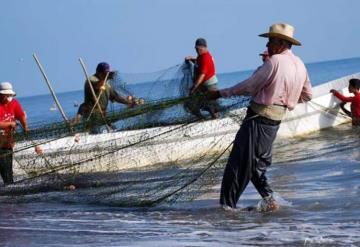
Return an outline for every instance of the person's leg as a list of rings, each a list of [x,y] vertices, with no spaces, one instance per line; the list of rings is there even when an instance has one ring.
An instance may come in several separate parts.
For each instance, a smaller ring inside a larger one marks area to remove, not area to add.
[[[274,207],[277,205],[270,205],[273,202],[272,195],[273,192],[268,182],[266,175],[267,168],[271,165],[272,161],[272,146],[276,136],[279,126],[280,122],[276,121],[269,120],[265,120],[261,117],[256,120],[256,125],[254,133],[255,137],[256,135],[257,144],[255,147],[255,153],[256,161],[253,167],[251,180],[257,190],[262,198],[269,200],[267,203],[271,203],[269,204],[270,207]]]
[[[208,102],[208,106],[210,115],[211,115],[212,119],[216,119],[220,117],[219,110],[220,112],[220,106],[217,100],[212,100]]]
[[[189,112],[193,115],[197,117],[199,119],[204,119],[204,116],[202,115],[200,110],[202,102],[198,102],[200,101],[196,99],[191,99],[189,100],[184,102],[184,106],[185,110]]]
[[[220,112],[220,106],[218,102],[218,100],[206,100],[204,108],[205,111],[208,111],[212,118],[212,119],[216,119],[220,117],[219,110]],[[213,85],[208,85],[204,86],[202,90],[205,93],[209,91],[214,91],[218,90],[217,84],[211,84]]]
[[[254,142],[252,133],[253,129],[253,119],[249,119],[251,120],[244,121],[241,127],[236,136],[224,173],[221,188],[220,200],[220,204],[224,206],[228,206],[232,208],[236,208],[236,205],[241,195],[250,181],[252,172],[252,165],[254,161],[253,157],[254,146]]]
[[[6,168],[4,164],[5,164],[5,160],[6,158],[5,156],[6,154],[3,149],[0,149],[0,174],[5,185],[6,173]]]
[[[1,149],[0,154],[0,171],[3,181],[5,185],[12,184],[13,182],[13,164],[12,166],[13,160],[13,154],[12,149]]]

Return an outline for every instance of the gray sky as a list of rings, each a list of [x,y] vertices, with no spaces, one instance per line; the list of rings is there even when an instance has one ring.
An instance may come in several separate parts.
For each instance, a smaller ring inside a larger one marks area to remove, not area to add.
[[[257,54],[265,49],[266,39],[256,36],[261,33],[266,32],[271,24],[277,22],[287,22],[296,27],[295,36],[303,43],[303,47],[294,49],[295,53],[302,57],[305,62],[321,61],[360,56],[358,47],[360,35],[359,16],[360,0],[304,0],[300,1],[288,0],[72,0],[0,0],[1,13],[0,18],[1,41],[0,54],[0,81],[12,81],[19,96],[43,94],[48,92],[39,72],[32,58],[33,51],[38,54],[57,92],[76,90],[83,88],[84,77],[78,62],[79,57],[83,58],[92,73],[99,61],[107,61],[116,69],[125,72],[150,72],[160,70],[182,62],[185,55],[194,55],[194,40],[198,37],[205,37],[208,41],[209,47],[215,59],[218,73],[252,69],[259,65],[260,60]]]

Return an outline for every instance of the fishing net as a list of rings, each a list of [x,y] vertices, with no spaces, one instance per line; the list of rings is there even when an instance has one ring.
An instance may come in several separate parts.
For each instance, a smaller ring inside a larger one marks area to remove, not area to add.
[[[34,201],[51,200],[71,202],[100,203],[122,206],[151,206],[164,202],[188,201],[208,192],[218,183],[223,171],[223,162],[227,155],[235,134],[245,115],[245,107],[249,102],[249,98],[241,97],[221,101],[220,118],[215,120],[209,120],[209,115],[206,111],[202,112],[207,119],[199,119],[189,111],[187,104],[206,104],[207,100],[202,94],[188,96],[193,79],[193,64],[185,63],[159,72],[146,74],[124,74],[117,72],[109,84],[123,96],[134,95],[144,100],[144,104],[129,108],[119,104],[112,104],[103,118],[90,119],[91,127],[101,128],[96,134],[89,134],[89,121],[85,119],[79,123],[73,124],[60,122],[44,123],[33,123],[28,136],[24,136],[20,130],[16,135],[17,145],[14,151],[14,169],[16,181],[13,185],[0,188],[0,197],[6,200]],[[34,149],[35,145],[41,145],[43,154],[35,154]],[[103,127],[111,124],[111,131]]]

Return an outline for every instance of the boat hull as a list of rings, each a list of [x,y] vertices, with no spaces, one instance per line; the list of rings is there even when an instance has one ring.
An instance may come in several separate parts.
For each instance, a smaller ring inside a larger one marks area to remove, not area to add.
[[[151,128],[140,130],[124,131],[94,135],[84,134],[62,138],[42,145],[44,156],[37,156],[32,148],[15,153],[14,170],[15,174],[22,177],[39,174],[48,170],[56,171],[60,173],[70,173],[108,172],[132,169],[145,169],[156,165],[169,164],[180,166],[184,161],[200,159],[206,156],[221,154],[231,144],[241,124],[241,119],[245,116],[246,108],[233,110],[225,117],[221,119],[178,125]],[[360,74],[356,74],[314,87],[314,96],[312,101],[306,103],[298,104],[293,111],[288,111],[279,130],[277,140],[299,136],[330,127],[349,122],[349,118],[339,113],[338,101],[328,92],[332,87],[347,93],[347,85],[350,78],[359,78]],[[17,148],[21,148],[30,143],[20,143]]]

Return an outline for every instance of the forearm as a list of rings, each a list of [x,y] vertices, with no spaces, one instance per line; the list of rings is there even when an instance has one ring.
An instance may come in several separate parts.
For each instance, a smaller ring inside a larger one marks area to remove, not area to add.
[[[28,125],[27,120],[25,115],[23,116],[19,119],[19,121],[23,128],[26,133],[28,130]]]
[[[10,122],[0,121],[0,129],[5,129],[11,127],[13,122]]]
[[[118,102],[117,103],[125,104],[129,104],[132,102],[130,102],[125,98],[119,95],[118,94],[115,98],[114,96],[114,101]]]
[[[334,96],[343,102],[347,102],[345,103],[351,102],[353,101],[353,97],[347,97],[336,91],[334,92]]]
[[[311,82],[308,75],[307,75],[301,92],[300,97],[298,101],[298,103],[303,103],[311,100],[313,95],[312,90]]]
[[[239,83],[232,87],[221,90],[220,91],[221,96],[225,98],[228,98],[234,96],[252,96],[256,95],[259,91],[271,82],[271,78],[274,71],[274,68],[270,61],[266,61],[261,67],[256,70],[256,72],[251,75],[251,77]]]
[[[350,111],[348,111],[345,107],[345,103],[341,103],[340,106],[340,107],[345,114],[350,117],[352,117],[352,115]]]
[[[223,89],[221,90],[220,91],[221,96],[225,98],[229,98],[235,96],[254,96],[261,89],[260,80],[259,81],[255,78],[251,77],[251,78],[239,83],[232,87]]]
[[[196,58],[195,58],[191,56],[187,56],[186,58],[185,56],[185,61],[188,61],[194,63],[196,62]]]
[[[298,103],[304,103],[310,101],[312,98],[312,93],[302,93],[299,100],[298,99]]]

